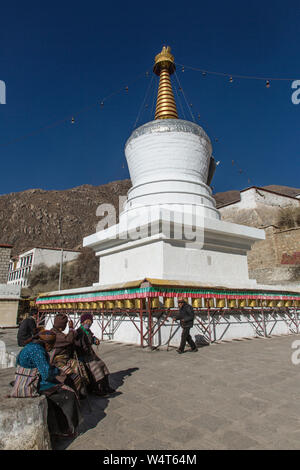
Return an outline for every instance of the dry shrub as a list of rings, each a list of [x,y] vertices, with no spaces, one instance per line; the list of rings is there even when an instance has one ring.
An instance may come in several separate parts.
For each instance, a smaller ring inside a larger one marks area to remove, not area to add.
[[[280,212],[280,215],[278,221],[278,226],[281,228],[296,228],[300,226],[300,206],[298,207],[290,207],[282,208]]]

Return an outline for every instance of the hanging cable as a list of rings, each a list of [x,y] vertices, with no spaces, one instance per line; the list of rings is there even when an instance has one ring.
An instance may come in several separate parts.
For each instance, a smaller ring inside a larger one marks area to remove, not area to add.
[[[37,135],[42,132],[49,129],[56,127],[64,123],[68,122],[74,124],[75,120],[75,117],[99,105],[99,99],[97,102],[80,109],[75,113],[52,123],[41,127],[35,130],[5,143],[0,143],[0,147],[4,147],[23,140],[30,137]],[[123,89],[127,87],[122,86],[122,88],[120,88],[103,98],[100,103],[101,107],[104,107],[104,102],[119,94],[125,90]],[[139,75],[133,80],[128,84],[133,84],[145,76],[145,71]]]
[[[293,81],[299,79],[297,78],[289,78],[267,77],[263,77],[244,75],[234,74],[230,73],[218,72],[210,71],[190,66],[184,65],[176,62],[176,66],[185,67],[186,69],[190,69],[196,71],[202,72],[202,74],[207,74],[216,75],[234,78],[245,79],[253,80],[274,81]]]
[[[177,86],[174,86],[175,91],[177,98],[177,100],[179,103],[181,110],[184,120],[186,119],[185,112],[184,114],[184,109],[182,105],[181,98],[180,100],[179,92],[177,90]]]
[[[191,110],[187,100],[183,89],[180,82],[177,74],[175,70],[174,74],[177,80],[178,84],[181,89],[184,99],[189,110],[192,118],[193,122],[195,122],[195,118]]]
[[[153,96],[151,112],[150,116],[150,120],[153,120],[154,112],[154,108],[157,95],[158,92],[159,80],[155,80],[157,81],[154,81],[154,92]]]
[[[142,103],[139,111],[135,122],[133,126],[133,129],[137,127],[136,126],[142,111],[144,108],[147,98],[153,82],[154,76],[154,74],[152,74],[152,77],[149,84],[148,85],[144,98],[143,102]]]

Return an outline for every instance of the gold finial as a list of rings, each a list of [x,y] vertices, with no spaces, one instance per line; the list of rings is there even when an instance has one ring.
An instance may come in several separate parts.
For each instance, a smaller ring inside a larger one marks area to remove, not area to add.
[[[160,76],[159,86],[156,106],[155,119],[177,119],[178,117],[176,106],[171,83],[170,76],[175,71],[175,67],[174,58],[172,54],[169,46],[163,46],[162,50],[155,58],[155,62],[153,70],[156,75]]]

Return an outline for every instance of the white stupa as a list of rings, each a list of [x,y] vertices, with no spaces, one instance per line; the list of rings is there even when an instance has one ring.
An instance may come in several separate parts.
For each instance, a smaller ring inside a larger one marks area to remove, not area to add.
[[[154,120],[134,130],[125,145],[125,152],[133,187],[128,192],[126,203],[118,224],[84,238],[83,245],[93,248],[100,261],[99,281],[96,285],[102,286],[149,278],[173,281],[190,281],[236,288],[256,287],[256,280],[249,280],[248,273],[247,254],[254,242],[266,238],[263,230],[222,221],[209,185],[213,171],[212,145],[207,135],[199,125],[185,120],[178,119],[170,78],[175,69],[174,59],[169,47],[165,47],[155,58],[154,73],[160,76],[158,95]]]

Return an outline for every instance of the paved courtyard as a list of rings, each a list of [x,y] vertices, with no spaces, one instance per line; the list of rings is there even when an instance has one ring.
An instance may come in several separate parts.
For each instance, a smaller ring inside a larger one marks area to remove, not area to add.
[[[134,346],[112,343],[104,343],[100,346],[101,356],[110,369],[112,382],[118,389],[116,395],[108,399],[93,398],[92,403],[93,412],[89,414],[86,402],[84,406],[85,423],[81,430],[82,434],[72,442],[63,446],[68,449],[164,449],[300,449],[300,443],[300,365],[293,365],[291,358],[293,351],[291,345],[299,336],[234,341],[203,347],[196,353],[187,352],[179,356],[174,349],[167,351],[146,351]]]
[[[300,365],[293,365],[291,358],[293,352],[292,343],[300,337],[288,336],[227,342],[203,347],[196,353],[187,352],[179,356],[174,349],[158,351],[142,350],[136,346],[113,343],[102,343],[98,352],[111,370],[111,381],[118,391],[108,399],[91,396],[92,413],[88,408],[88,404],[83,401],[83,414],[85,419],[80,429],[80,434],[75,440],[61,442],[58,449],[110,450],[123,449],[169,450],[177,449],[300,449]]]

